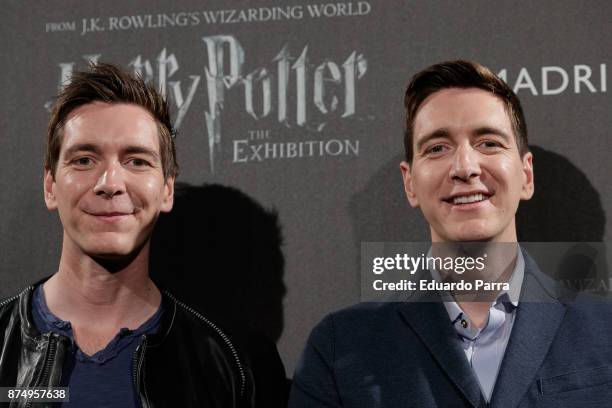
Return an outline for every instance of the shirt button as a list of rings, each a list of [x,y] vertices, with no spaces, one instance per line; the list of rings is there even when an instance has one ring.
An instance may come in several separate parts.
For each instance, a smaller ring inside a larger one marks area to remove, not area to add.
[[[464,319],[461,320],[461,325],[463,328],[467,328],[468,326],[468,322]]]

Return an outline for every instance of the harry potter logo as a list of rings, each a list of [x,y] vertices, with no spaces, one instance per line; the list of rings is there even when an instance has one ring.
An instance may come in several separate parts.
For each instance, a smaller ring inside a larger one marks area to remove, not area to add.
[[[345,119],[356,113],[356,84],[367,72],[367,61],[362,54],[352,51],[341,64],[326,59],[315,66],[309,62],[308,46],[304,47],[297,57],[292,55],[287,44],[271,59],[271,66],[258,67],[245,74],[245,52],[239,41],[232,35],[203,36],[207,60],[204,70],[208,107],[204,113],[209,152],[210,169],[214,173],[215,153],[220,148],[222,140],[222,123],[225,100],[230,89],[242,88],[245,112],[255,121],[270,117],[275,112],[277,121],[286,127],[296,126],[321,132],[326,123],[326,118],[333,114]],[[201,81],[201,75],[190,75],[187,85],[176,79],[179,63],[175,55],[164,48],[153,62],[138,55],[129,63],[129,67],[147,82],[154,81],[162,94],[168,98],[176,110],[175,128],[179,128],[187,113]],[[74,62],[60,63],[60,88],[69,81],[75,66]],[[85,60],[97,63],[102,54],[83,55]],[[318,117],[318,122],[314,118],[314,112]]]

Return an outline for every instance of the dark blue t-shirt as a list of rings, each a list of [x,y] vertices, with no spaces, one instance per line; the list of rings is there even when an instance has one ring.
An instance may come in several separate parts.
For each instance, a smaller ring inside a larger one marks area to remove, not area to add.
[[[89,408],[108,407],[139,407],[137,396],[133,379],[133,361],[137,348],[141,341],[142,335],[155,332],[158,328],[162,311],[161,306],[155,314],[138,328],[133,331],[123,327],[106,347],[90,357],[80,350],[75,342],[70,322],[60,320],[50,312],[47,306],[41,284],[35,290],[32,302],[33,319],[37,329],[42,333],[53,332],[71,338],[71,344],[65,360],[62,376],[62,386],[68,386],[70,401],[62,404],[62,407],[85,407]]]

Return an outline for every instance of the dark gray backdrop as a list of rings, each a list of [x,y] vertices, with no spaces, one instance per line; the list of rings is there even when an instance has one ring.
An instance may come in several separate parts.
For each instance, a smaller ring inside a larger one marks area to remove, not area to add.
[[[574,2],[406,1],[299,2],[295,1],[184,1],[153,1],[15,1],[3,4],[0,24],[2,63],[0,178],[1,242],[0,297],[12,295],[27,283],[56,271],[62,234],[56,215],[46,211],[42,197],[42,156],[48,104],[60,85],[62,68],[82,69],[93,54],[103,61],[139,68],[160,84],[160,56],[172,59],[166,63],[166,88],[177,114],[177,87],[184,101],[195,82],[193,97],[181,120],[177,142],[182,182],[197,185],[207,182],[236,187],[267,209],[276,208],[284,237],[282,278],[288,291],[276,299],[284,314],[273,334],[290,376],[310,328],[328,312],[359,300],[359,246],[361,241],[417,241],[429,238],[423,220],[405,204],[398,165],[402,157],[402,90],[412,73],[439,60],[462,58],[477,60],[503,74],[522,100],[535,156],[537,198],[522,209],[521,238],[527,240],[611,240],[612,224],[605,218],[612,204],[610,127],[612,106],[610,95],[610,17],[612,10],[609,1]],[[252,150],[264,155],[266,141],[269,151],[284,148],[284,157],[298,152],[302,141],[302,157],[257,159]],[[224,101],[217,112],[209,106],[214,88],[223,93]],[[99,30],[83,34],[83,19],[95,19]],[[251,72],[253,111],[251,116],[245,98]],[[238,248],[234,259],[227,257],[227,270],[244,255]],[[224,274],[226,269],[207,271],[204,258],[200,274]],[[211,62],[207,46],[216,51]],[[315,4],[322,15],[314,18]],[[232,77],[231,62],[237,69]]]

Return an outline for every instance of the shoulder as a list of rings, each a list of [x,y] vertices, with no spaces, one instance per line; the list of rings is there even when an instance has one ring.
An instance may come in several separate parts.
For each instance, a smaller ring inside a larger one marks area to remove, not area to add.
[[[207,317],[199,311],[183,302],[167,291],[163,291],[163,313],[160,325],[160,331],[150,338],[152,348],[156,350],[155,355],[162,356],[167,365],[176,363],[165,361],[169,358],[179,361],[189,361],[191,365],[196,365],[218,373],[223,373],[222,377],[234,383],[231,387],[240,391],[240,398],[244,397],[251,392],[252,382],[251,368],[243,351],[225,329]]]
[[[0,322],[3,322],[6,317],[18,312],[21,297],[22,298],[27,297],[33,291],[34,287],[33,285],[27,287],[19,293],[1,301],[0,302]]]
[[[16,294],[18,295],[10,296],[12,297],[0,301],[0,315],[11,309],[15,308],[18,303],[18,301],[20,294]]]
[[[612,300],[597,300],[589,299],[587,300],[578,300],[571,302],[563,302],[566,309],[565,322],[565,326],[593,333],[609,334],[610,327],[612,326]]]
[[[398,306],[402,303],[394,302],[363,302],[339,310],[328,314],[323,320],[341,327],[356,325],[362,326],[366,324],[378,322],[383,318],[388,318],[397,314]]]
[[[18,310],[18,303],[19,295],[17,295],[0,302],[0,329],[5,328],[8,323]]]
[[[21,292],[0,302],[0,345],[4,344],[9,338],[18,338],[21,336],[20,327],[22,325],[20,309],[24,309],[19,305],[24,305],[24,302],[29,302],[31,297],[33,286],[29,286]]]
[[[328,314],[313,328],[308,341],[312,344],[324,344],[340,346],[345,343],[350,347],[360,344],[366,344],[374,332],[378,336],[384,336],[393,332],[393,327],[397,327],[401,317],[399,311],[400,307],[410,307],[410,305],[395,302],[381,303],[367,302],[357,304]]]
[[[190,335],[201,338],[206,337],[214,343],[218,343],[233,352],[234,345],[227,331],[219,324],[203,314],[203,313],[178,299],[171,293],[164,291],[164,312],[165,316],[162,321],[162,329],[165,326],[172,329],[172,331],[180,331],[182,336]]]
[[[590,360],[608,364],[608,356],[612,355],[612,338],[609,333],[612,326],[612,304],[608,301],[600,301],[590,300],[583,301],[534,303],[530,306],[532,311],[540,314],[540,321],[548,316],[552,318],[557,314],[561,317],[558,327],[554,333],[554,340],[549,355],[550,361],[563,361],[572,360],[585,362]],[[540,328],[532,326],[535,336]],[[519,314],[521,307],[519,303]]]
[[[167,332],[167,337],[173,338],[181,344],[185,344],[188,342],[201,351],[205,350],[232,361],[239,366],[244,364],[242,351],[234,338],[233,332],[228,331],[226,327],[213,320],[200,311],[177,298],[172,294],[164,290],[164,314],[161,325],[162,331]]]
[[[420,314],[431,309],[419,303],[393,302],[384,303],[361,303],[326,315],[313,329],[308,339],[299,363],[296,368],[296,374],[301,381],[307,383],[312,379],[321,378],[333,374],[334,378],[351,379],[357,373],[369,376],[384,372],[388,367],[386,362],[393,361],[400,355],[408,356],[422,348],[421,340],[405,319],[407,314]],[[412,364],[408,358],[406,364]],[[330,384],[336,381],[329,379]]]

